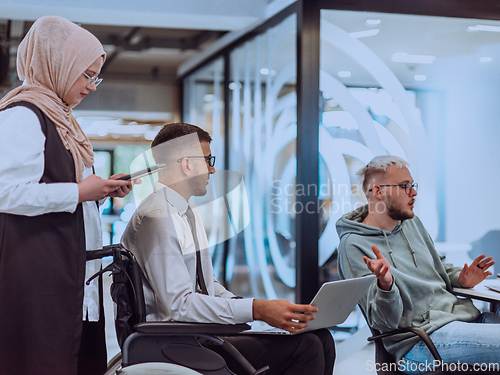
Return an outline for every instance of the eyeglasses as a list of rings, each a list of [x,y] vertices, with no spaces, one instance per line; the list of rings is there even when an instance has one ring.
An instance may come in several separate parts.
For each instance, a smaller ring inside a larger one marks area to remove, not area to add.
[[[400,188],[404,188],[406,194],[411,194],[412,190],[413,189],[416,193],[418,190],[418,183],[414,182],[413,183],[408,182],[401,184],[391,184],[377,185],[381,187],[390,186],[399,186]],[[370,189],[368,191],[370,192],[374,189]]]
[[[204,158],[210,167],[214,167],[216,157],[211,155],[207,156],[188,156],[177,160],[178,163],[183,162],[181,161],[185,158]]]
[[[100,78],[97,76],[92,77],[87,74],[84,71],[83,74],[89,81],[87,83],[86,88],[89,89],[90,89],[94,84],[96,88],[103,80],[103,78]]]

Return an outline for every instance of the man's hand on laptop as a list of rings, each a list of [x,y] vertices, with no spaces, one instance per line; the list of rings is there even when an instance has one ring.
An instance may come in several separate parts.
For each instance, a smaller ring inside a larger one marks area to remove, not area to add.
[[[285,299],[273,300],[259,300],[255,299],[253,302],[253,316],[254,320],[261,320],[272,326],[286,330],[292,333],[296,333],[300,332],[308,325],[308,321],[312,320],[316,317],[312,314],[318,311],[317,307],[311,305],[299,304],[293,304]]]

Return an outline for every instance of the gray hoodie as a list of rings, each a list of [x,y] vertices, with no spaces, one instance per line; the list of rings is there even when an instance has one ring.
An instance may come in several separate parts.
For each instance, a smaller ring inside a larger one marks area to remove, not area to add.
[[[394,282],[391,291],[384,291],[374,282],[360,302],[361,306],[367,317],[369,325],[383,332],[410,326],[420,327],[430,334],[451,321],[473,321],[480,313],[469,300],[460,299],[451,293],[453,287],[460,287],[458,280],[461,269],[450,264],[444,264],[435,249],[432,239],[417,217],[400,222],[392,232],[363,224],[362,222],[368,213],[368,207],[364,206],[342,217],[336,224],[340,240],[338,249],[339,259],[339,269],[341,278],[352,278],[371,274],[363,260],[363,256],[375,259],[371,246],[376,245],[390,264]],[[418,342],[418,338],[410,334],[403,334],[393,338],[384,339],[384,346],[398,361]]]

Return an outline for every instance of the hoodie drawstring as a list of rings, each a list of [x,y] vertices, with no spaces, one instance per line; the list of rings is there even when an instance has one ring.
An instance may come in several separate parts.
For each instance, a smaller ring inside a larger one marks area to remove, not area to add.
[[[415,255],[415,252],[411,246],[411,245],[404,232],[403,228],[401,228],[401,231],[403,236],[411,251],[412,257],[416,268],[417,266],[418,268]]]
[[[390,248],[388,240],[387,235],[386,235],[384,230],[382,230],[382,232],[385,238],[389,254],[390,257],[392,261],[395,268],[397,268],[395,261],[392,254],[392,249]]]
[[[401,228],[401,232],[407,244],[410,249],[412,257],[415,267],[419,267],[417,265],[416,259],[415,252],[411,246],[411,245],[404,232],[403,228]],[[386,241],[387,246],[389,255],[393,264],[396,269],[397,267],[395,261],[393,257],[393,252],[389,245],[388,239],[386,234],[384,230],[382,230],[382,232]]]

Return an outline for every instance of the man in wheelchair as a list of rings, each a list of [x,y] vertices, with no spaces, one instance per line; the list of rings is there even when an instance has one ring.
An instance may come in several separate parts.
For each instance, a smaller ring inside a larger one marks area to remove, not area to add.
[[[263,300],[237,297],[222,286],[214,276],[206,233],[198,210],[188,202],[191,197],[206,195],[209,176],[215,172],[215,157],[211,155],[210,143],[212,139],[207,132],[196,126],[182,123],[165,124],[152,143],[152,152],[156,163],[167,164],[167,168],[159,172],[154,192],[143,201],[129,222],[122,239],[122,246],[134,254],[143,272],[147,321],[163,321],[170,320],[188,322],[234,324],[260,320],[293,333],[301,332],[314,317],[317,308],[311,305],[293,304],[286,300]],[[332,374],[335,357],[334,341],[329,331],[324,329],[297,335],[241,335],[224,338],[230,343],[257,369],[269,365],[269,374]],[[231,368],[231,359],[227,363]]]

